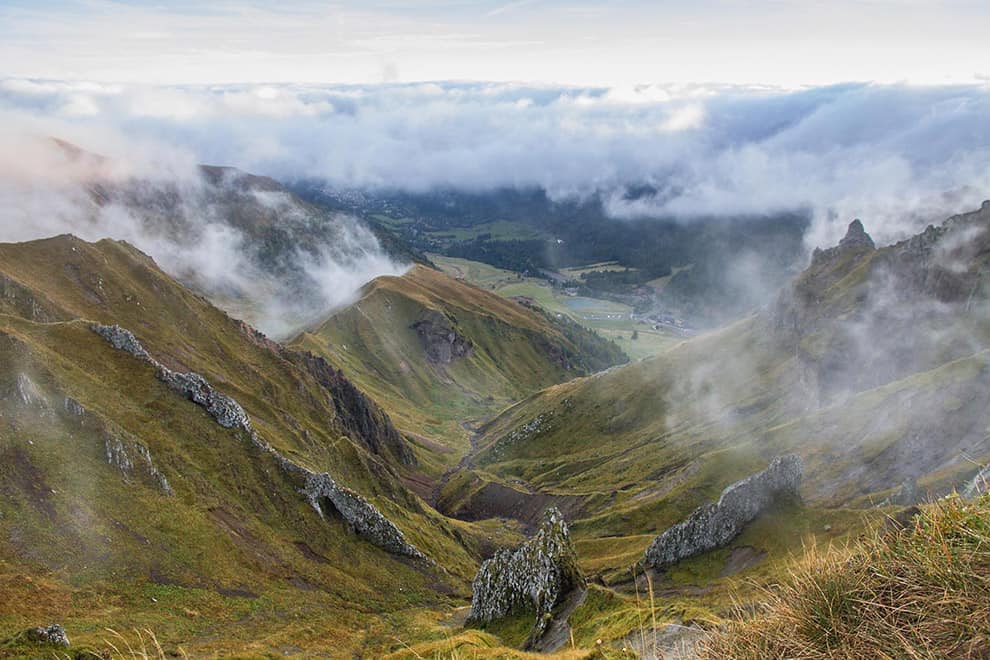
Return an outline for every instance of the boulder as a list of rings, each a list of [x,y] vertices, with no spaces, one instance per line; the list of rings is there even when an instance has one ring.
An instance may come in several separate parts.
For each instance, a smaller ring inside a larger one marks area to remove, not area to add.
[[[724,489],[718,501],[699,507],[687,519],[663,532],[648,547],[644,559],[646,565],[659,570],[685,559],[726,545],[743,531],[744,527],[780,497],[797,496],[803,475],[801,458],[792,454],[776,457],[765,470],[730,485]]]
[[[60,624],[51,624],[50,626],[34,628],[27,630],[23,633],[23,639],[28,642],[41,645],[52,645],[66,648],[70,646],[70,642],[64,629]]]
[[[483,563],[473,582],[473,594],[469,622],[488,623],[522,612],[532,612],[536,617],[527,647],[537,642],[550,625],[554,608],[560,604],[576,589],[583,589],[586,583],[577,563],[566,522],[558,509],[550,507],[545,514],[542,524],[532,538],[513,551],[501,550]]]

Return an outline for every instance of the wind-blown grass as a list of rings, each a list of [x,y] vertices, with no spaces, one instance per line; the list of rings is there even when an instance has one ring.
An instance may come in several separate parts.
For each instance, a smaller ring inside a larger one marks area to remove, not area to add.
[[[783,583],[764,590],[764,605],[757,613],[722,628],[706,642],[702,658],[990,658],[990,498],[984,496],[975,502],[952,497],[928,506],[903,529],[884,528],[847,547],[817,551],[813,547]]]

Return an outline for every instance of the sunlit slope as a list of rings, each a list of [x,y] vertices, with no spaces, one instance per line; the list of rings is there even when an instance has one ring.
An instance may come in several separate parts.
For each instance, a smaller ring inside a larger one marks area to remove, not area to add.
[[[567,319],[560,319],[418,265],[402,277],[381,277],[367,285],[360,300],[331,317],[318,328],[297,338],[291,345],[323,356],[337,365],[388,411],[397,425],[404,430],[429,437],[446,445],[463,447],[464,435],[459,422],[491,413],[540,388],[625,361],[620,349]]]
[[[358,649],[389,626],[382,614],[445,599],[437,593],[464,593],[476,567],[477,541],[469,526],[446,522],[400,485],[394,471],[400,449],[369,442],[389,439],[387,416],[327,376],[216,309],[166,276],[146,257],[126,244],[108,241],[92,244],[66,236],[0,248],[0,580],[5,602],[31,603],[0,614],[0,636],[57,619],[77,641],[94,642],[105,628],[152,627],[166,643],[243,653],[324,646],[331,635],[340,649]],[[313,472],[327,472],[339,484],[368,499],[427,559],[400,558],[365,539],[334,513],[322,518],[301,494],[299,480],[284,468],[285,460]],[[262,451],[242,430],[221,427],[205,410],[163,383],[152,366],[111,345],[91,330],[93,320],[130,328],[153,357],[177,372],[194,371],[243,406],[255,431],[275,452]]]
[[[723,487],[764,467],[773,456],[792,450],[803,456],[805,466],[804,499],[811,506],[868,505],[899,497],[903,483],[916,484],[919,497],[961,486],[990,458],[990,325],[987,307],[985,266],[990,256],[990,207],[958,217],[911,240],[879,250],[857,239],[860,228],[851,227],[849,241],[816,256],[808,270],[783,292],[776,306],[721,330],[682,342],[657,357],[543,390],[510,408],[486,426],[466,469],[450,480],[441,500],[446,511],[473,511],[495,482],[531,497],[556,498],[568,503],[578,541],[615,536],[635,537],[663,530],[702,503],[716,498]],[[487,511],[512,518],[513,510]]]

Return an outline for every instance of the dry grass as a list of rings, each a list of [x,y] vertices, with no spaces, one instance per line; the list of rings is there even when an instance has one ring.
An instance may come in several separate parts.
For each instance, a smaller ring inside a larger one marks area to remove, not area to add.
[[[168,657],[163,649],[156,636],[151,630],[135,630],[130,638],[108,627],[107,631],[111,638],[104,640],[109,652],[109,657],[113,660],[135,659],[146,660],[164,660]],[[176,657],[187,658],[186,652],[180,648]]]
[[[952,497],[929,506],[903,530],[882,529],[845,548],[816,551],[813,547],[783,583],[763,590],[763,608],[718,631],[703,645],[702,658],[990,658],[990,499],[985,496],[976,502]]]

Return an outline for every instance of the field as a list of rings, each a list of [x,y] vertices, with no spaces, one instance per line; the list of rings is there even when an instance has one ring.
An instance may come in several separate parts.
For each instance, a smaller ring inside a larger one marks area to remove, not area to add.
[[[466,227],[424,228],[421,224],[416,227],[422,234],[441,242],[466,241],[487,234],[494,240],[525,240],[545,238],[545,234],[524,223],[507,220],[495,220]],[[409,217],[394,217],[383,214],[376,214],[371,217],[383,225],[394,231],[401,231],[417,223],[416,219]]]
[[[506,297],[527,297],[551,313],[566,315],[604,337],[616,341],[632,360],[636,360],[658,354],[681,339],[670,332],[653,330],[648,325],[635,322],[629,317],[633,310],[630,306],[607,300],[568,295],[552,287],[548,281],[539,278],[525,277],[517,273],[469,260],[430,254],[429,258],[447,274],[466,281]],[[584,270],[608,269],[609,263],[586,266]],[[578,272],[582,269],[569,269],[568,273]],[[634,331],[638,334],[636,339],[631,339]]]

